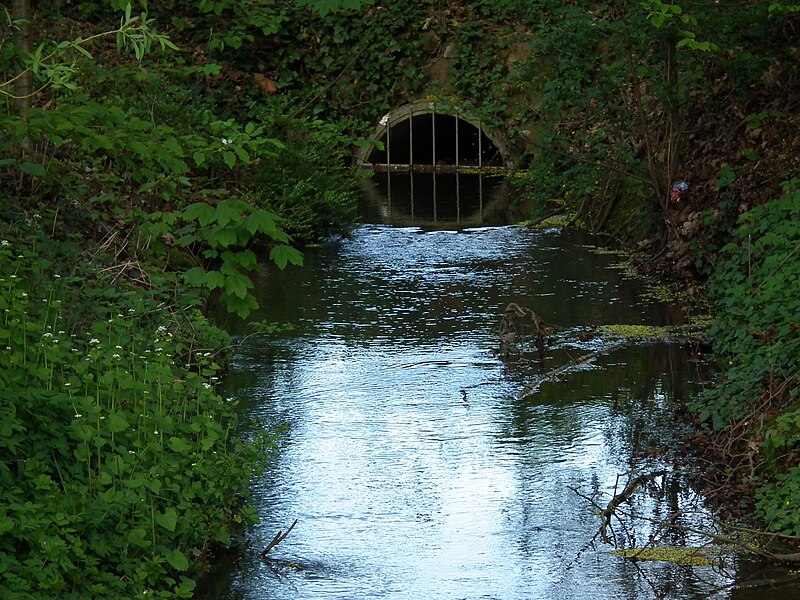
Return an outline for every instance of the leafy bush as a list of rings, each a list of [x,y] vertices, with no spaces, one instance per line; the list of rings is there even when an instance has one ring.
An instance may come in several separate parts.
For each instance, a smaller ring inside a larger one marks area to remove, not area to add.
[[[800,181],[794,180],[786,185],[785,197],[770,202],[741,215],[731,243],[722,250],[723,258],[709,282],[710,293],[715,300],[719,312],[711,331],[717,355],[727,362],[724,377],[704,398],[698,409],[701,420],[711,419],[715,429],[721,427],[731,419],[741,418],[750,408],[768,382],[789,379],[797,375],[800,352],[800,295],[796,294],[800,286],[800,193],[796,188]]]
[[[208,323],[194,307],[171,313],[161,303],[171,286],[149,291],[107,286],[93,267],[57,262],[10,238],[0,240],[0,382],[4,394],[0,407],[0,597],[29,598],[190,597],[194,584],[191,578],[214,545],[230,545],[234,531],[255,518],[245,503],[249,479],[264,457],[267,439],[249,443],[232,436],[238,422],[234,404],[213,391],[222,366],[218,353],[228,336]],[[216,344],[210,348],[197,347],[198,333]]]
[[[713,337],[715,354],[724,364],[721,378],[692,407],[699,418],[718,430],[730,428],[746,435],[747,450],[753,459],[749,478],[760,487],[756,491],[756,505],[759,515],[772,531],[794,535],[800,534],[800,512],[797,501],[800,490],[800,468],[796,465],[800,448],[800,389],[797,385],[800,363],[800,250],[800,181],[795,179],[784,184],[784,196],[741,215],[731,243],[722,249],[722,259],[710,280],[710,292],[717,305],[718,313],[710,333]]]

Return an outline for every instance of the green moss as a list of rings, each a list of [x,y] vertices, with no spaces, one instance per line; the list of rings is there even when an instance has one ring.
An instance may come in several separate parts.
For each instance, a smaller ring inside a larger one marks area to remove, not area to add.
[[[623,549],[611,551],[611,554],[632,560],[653,561],[671,562],[683,566],[713,566],[715,563],[705,550],[691,547],[685,548],[666,546],[661,547],[654,547]]]
[[[565,227],[570,224],[571,216],[567,214],[558,214],[560,215],[555,215],[542,220],[534,221],[525,221],[520,224],[524,226],[533,229],[547,229],[555,227]]]
[[[671,328],[663,326],[637,325],[630,325],[616,324],[614,325],[604,325],[599,328],[602,335],[615,338],[621,338],[632,341],[657,340],[661,340],[669,337],[671,332]]]

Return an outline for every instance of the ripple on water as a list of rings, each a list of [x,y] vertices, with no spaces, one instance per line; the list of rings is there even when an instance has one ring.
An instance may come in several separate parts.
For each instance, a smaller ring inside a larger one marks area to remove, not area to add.
[[[263,318],[293,323],[294,330],[266,341],[252,338],[233,355],[229,393],[243,400],[246,415],[264,427],[287,426],[269,474],[254,483],[264,541],[298,518],[296,530],[270,554],[278,561],[269,566],[246,556],[218,597],[231,599],[498,598],[502,600],[652,598],[656,587],[672,585],[677,598],[704,598],[710,586],[663,569],[649,574],[650,588],[625,564],[590,543],[599,525],[592,506],[571,490],[610,497],[619,474],[631,469],[638,413],[673,393],[679,356],[648,346],[586,363],[555,382],[544,377],[554,366],[607,347],[605,342],[576,337],[582,326],[612,322],[661,322],[664,308],[637,297],[637,284],[608,269],[609,257],[596,257],[561,235],[510,227],[441,232],[365,225],[338,246],[309,257],[309,268],[272,274],[264,284]],[[532,308],[548,322],[564,326],[546,364],[501,362],[494,355],[501,311],[511,301]],[[531,394],[519,398],[519,392],[533,381],[541,382]],[[286,560],[297,563],[301,569],[285,567]]]

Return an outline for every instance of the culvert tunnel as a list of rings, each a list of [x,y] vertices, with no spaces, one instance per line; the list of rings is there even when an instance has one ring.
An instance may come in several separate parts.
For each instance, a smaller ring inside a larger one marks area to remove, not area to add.
[[[378,170],[440,171],[447,172],[478,169],[487,171],[504,170],[512,166],[509,153],[501,137],[483,126],[480,121],[470,118],[454,108],[443,109],[430,101],[408,105],[394,110],[383,117],[371,139],[380,142],[383,147],[373,144],[362,150],[358,157],[358,162],[361,166]]]

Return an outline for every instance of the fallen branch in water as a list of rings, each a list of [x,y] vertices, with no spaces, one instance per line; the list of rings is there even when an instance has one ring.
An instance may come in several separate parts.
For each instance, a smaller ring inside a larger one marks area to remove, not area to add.
[[[662,534],[666,532],[681,532],[695,535],[705,539],[705,544],[711,544],[727,548],[729,554],[754,556],[772,563],[787,564],[800,564],[800,552],[782,552],[775,545],[775,541],[784,546],[800,547],[800,536],[778,534],[724,522],[707,510],[689,511],[676,511],[665,518],[653,518],[620,508],[645,482],[666,474],[666,471],[657,471],[630,480],[620,494],[615,494],[604,509],[593,497],[587,496],[577,489],[570,486],[571,491],[593,505],[601,519],[601,526],[593,539],[600,536],[603,542],[616,545],[607,535],[607,528],[611,528],[611,518],[614,517],[624,525],[623,518],[632,522],[647,522],[658,527]],[[692,514],[702,517],[714,530],[679,523],[678,519]],[[657,541],[654,533],[643,548],[632,548],[622,555],[626,558],[640,558],[637,552],[649,548],[654,548]],[[698,550],[699,555],[709,555]],[[714,554],[722,554],[718,548]]]
[[[646,474],[633,479],[628,482],[622,492],[612,497],[611,501],[607,504],[606,508],[600,511],[601,523],[601,529],[600,531],[602,540],[606,543],[610,542],[607,536],[606,529],[611,525],[611,519],[615,514],[616,508],[628,500],[642,484],[657,477],[667,475],[666,471],[662,470]]]
[[[282,530],[278,532],[272,540],[260,554],[258,557],[262,559],[265,558],[268,552],[286,538],[298,522],[296,518],[295,520],[284,534]]]
[[[591,361],[603,354],[611,352],[627,344],[624,342],[620,342],[603,349],[583,355],[573,360],[569,363],[561,366],[544,375],[537,381],[527,386],[517,394],[516,398],[521,399],[530,394],[536,391],[543,382],[556,380],[560,376],[565,373],[569,372],[581,365]]]

